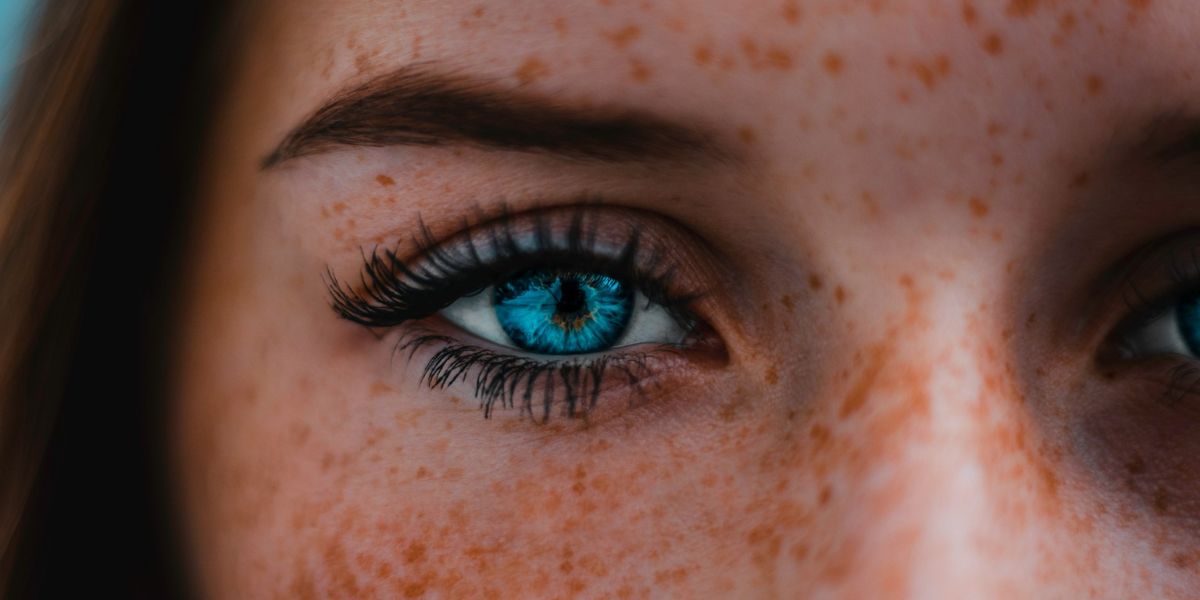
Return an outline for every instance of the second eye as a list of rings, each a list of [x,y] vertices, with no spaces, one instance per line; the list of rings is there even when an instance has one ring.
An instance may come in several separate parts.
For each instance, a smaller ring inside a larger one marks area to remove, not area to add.
[[[1153,319],[1125,332],[1120,341],[1120,346],[1125,358],[1138,358],[1166,354],[1200,357],[1200,293],[1190,293],[1179,298],[1164,312]]]
[[[495,344],[539,355],[562,355],[596,353],[614,348],[645,343],[678,344],[686,337],[687,327],[662,306],[651,301],[637,289],[618,278],[595,272],[542,268],[518,273],[502,282],[461,298],[442,310],[441,316],[468,332]]]

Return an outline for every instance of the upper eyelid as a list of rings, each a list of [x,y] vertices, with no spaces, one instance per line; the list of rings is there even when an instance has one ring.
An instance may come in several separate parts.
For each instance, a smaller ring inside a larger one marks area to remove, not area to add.
[[[1121,313],[1106,335],[1110,338],[1118,338],[1165,315],[1181,296],[1200,290],[1200,230],[1189,229],[1162,237],[1141,246],[1123,258],[1108,272],[1105,284],[1096,291],[1096,298],[1117,298],[1118,306],[1101,305],[1100,315],[1110,315],[1117,311]]]
[[[447,281],[457,276],[486,271],[492,265],[514,260],[549,262],[557,256],[567,264],[589,257],[600,262],[606,261],[614,271],[627,271],[650,297],[665,304],[682,305],[701,294],[695,291],[683,292],[666,300],[674,284],[676,265],[664,263],[669,252],[657,247],[664,243],[655,235],[643,236],[643,230],[668,227],[655,222],[652,213],[588,203],[577,203],[569,206],[512,213],[503,204],[496,214],[473,225],[463,222],[457,231],[439,238],[423,223],[413,241],[416,251],[401,259],[399,249],[375,247],[370,253],[362,252],[363,263],[359,288],[344,288],[330,268],[326,277],[334,309],[342,318],[367,326],[389,326],[432,314],[454,299],[449,297],[433,300],[425,292],[453,282],[460,285],[445,290],[445,295],[457,297],[471,291],[461,282]],[[423,300],[425,304],[403,311],[417,316],[403,319],[397,317],[395,307],[385,306],[390,294],[391,299]],[[622,248],[618,253],[606,256],[596,251],[601,229],[608,229],[613,247]],[[493,280],[477,281],[478,287],[494,282],[498,274],[493,273]],[[529,239],[523,242],[516,239],[517,228]]]

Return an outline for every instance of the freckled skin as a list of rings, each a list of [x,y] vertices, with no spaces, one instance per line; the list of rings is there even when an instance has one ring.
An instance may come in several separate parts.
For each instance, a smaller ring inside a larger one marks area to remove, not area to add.
[[[1085,243],[1137,237],[1123,226],[1167,230],[1185,217],[1167,210],[1110,219],[1073,239],[1066,233],[1116,186],[1100,157],[1121,120],[1155,107],[1173,109],[1200,98],[1200,54],[1188,51],[1200,25],[1200,6],[1188,0],[944,2],[939,0],[644,3],[526,0],[505,3],[276,0],[247,13],[239,59],[208,150],[176,358],[172,461],[191,558],[204,594],[213,598],[816,597],[875,598],[1191,598],[1200,595],[1200,486],[1188,479],[1189,462],[1200,415],[1138,404],[1157,389],[1119,372],[1106,379],[1094,367],[1100,336],[1077,334],[1068,282],[1103,259]],[[728,359],[649,386],[641,403],[619,393],[600,398],[610,409],[591,424],[559,418],[539,427],[504,409],[485,421],[467,383],[434,392],[419,385],[420,365],[390,351],[396,335],[377,336],[334,316],[321,274],[358,272],[361,248],[410,240],[420,219],[454,223],[501,197],[523,209],[587,192],[667,215],[698,233],[731,267],[702,315],[725,346]],[[745,158],[690,171],[585,165],[536,156],[444,148],[354,148],[316,155],[264,173],[258,163],[288,129],[346,83],[414,61],[429,61],[520,89],[591,105],[620,105],[710,124]]]

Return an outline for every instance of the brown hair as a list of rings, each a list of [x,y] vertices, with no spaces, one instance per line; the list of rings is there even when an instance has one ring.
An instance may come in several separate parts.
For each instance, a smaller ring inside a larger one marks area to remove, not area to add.
[[[161,597],[187,595],[173,533],[160,424],[164,406],[161,375],[169,332],[173,272],[177,264],[181,223],[186,219],[193,167],[213,95],[210,82],[222,3],[200,0],[54,0],[41,3],[4,120],[0,149],[0,597],[58,597],[87,588],[118,597]]]

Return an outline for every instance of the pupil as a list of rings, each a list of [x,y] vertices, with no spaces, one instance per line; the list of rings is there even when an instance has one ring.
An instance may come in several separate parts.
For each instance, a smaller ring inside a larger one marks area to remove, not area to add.
[[[587,305],[586,296],[581,287],[578,279],[574,277],[565,277],[561,280],[561,293],[556,305],[556,311],[561,318],[567,321],[573,321],[586,314]]]

